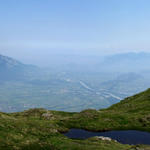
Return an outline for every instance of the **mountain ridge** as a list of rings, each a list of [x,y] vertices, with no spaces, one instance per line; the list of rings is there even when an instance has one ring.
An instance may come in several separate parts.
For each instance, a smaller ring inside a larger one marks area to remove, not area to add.
[[[28,73],[37,69],[37,67],[32,65],[28,65],[24,64],[17,60],[7,56],[1,55],[0,56],[0,79],[1,81],[16,80],[24,79]]]

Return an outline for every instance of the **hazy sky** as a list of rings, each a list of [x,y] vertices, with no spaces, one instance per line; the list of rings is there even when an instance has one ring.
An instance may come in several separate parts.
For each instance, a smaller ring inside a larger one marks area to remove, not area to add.
[[[100,54],[131,51],[150,51],[150,0],[0,0],[0,53],[22,59],[25,61],[37,59],[37,61],[41,57],[48,57],[52,53],[56,53],[61,54],[65,53],[86,54],[86,53],[93,54]]]

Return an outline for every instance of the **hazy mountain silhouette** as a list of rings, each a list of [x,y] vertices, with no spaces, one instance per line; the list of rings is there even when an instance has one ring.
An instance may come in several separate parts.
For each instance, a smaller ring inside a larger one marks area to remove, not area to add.
[[[0,56],[0,81],[11,80],[17,80],[24,79],[32,72],[37,69],[37,67],[32,65],[27,65],[20,62],[10,57],[5,56],[1,55]]]

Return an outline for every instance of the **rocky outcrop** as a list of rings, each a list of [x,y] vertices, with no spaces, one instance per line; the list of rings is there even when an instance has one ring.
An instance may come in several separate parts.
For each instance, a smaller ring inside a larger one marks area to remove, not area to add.
[[[42,116],[44,119],[49,120],[55,118],[52,116],[54,115],[49,112],[45,112],[47,113],[43,113]]]
[[[96,138],[97,138],[104,141],[111,141],[113,140],[111,138],[102,136],[96,136]],[[117,142],[118,141],[114,140],[113,141]]]

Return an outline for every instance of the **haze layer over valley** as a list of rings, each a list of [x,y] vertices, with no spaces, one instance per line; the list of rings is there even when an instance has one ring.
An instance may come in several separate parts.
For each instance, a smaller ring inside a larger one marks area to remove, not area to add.
[[[9,57],[0,56],[0,65],[1,69],[0,72],[1,78],[0,83],[0,111],[8,112],[21,111],[26,109],[40,107],[52,110],[75,111],[80,111],[84,109],[91,108],[99,109],[100,108],[104,108],[118,102],[124,98],[144,90],[150,87],[150,72],[149,68],[150,64],[150,53],[123,53],[121,54],[109,55],[105,56],[91,55],[93,56],[85,55],[71,55],[57,56],[49,55],[49,62],[47,59],[47,67],[38,67],[34,65],[26,65]]]

